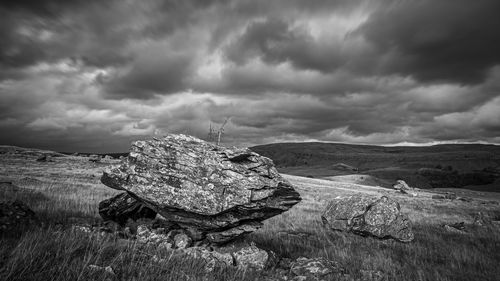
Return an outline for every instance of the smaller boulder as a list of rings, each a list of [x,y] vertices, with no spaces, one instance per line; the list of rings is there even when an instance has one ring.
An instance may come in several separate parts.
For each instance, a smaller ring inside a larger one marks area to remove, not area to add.
[[[0,202],[0,233],[4,231],[8,231],[15,228],[20,227],[25,227],[33,224],[34,223],[38,223],[38,220],[35,214],[27,205],[20,201],[16,200],[14,201]]]
[[[343,198],[337,198],[331,201],[321,216],[324,224],[333,230],[351,232],[356,234],[373,236],[379,238],[391,238],[401,242],[409,242],[413,240],[414,236],[409,219],[400,212],[400,207],[399,203],[385,196],[378,199],[371,197],[357,195]]]
[[[183,252],[191,257],[203,260],[205,264],[204,268],[206,272],[211,272],[217,267],[226,267],[233,266],[234,264],[233,256],[229,253],[221,253],[217,251],[210,251],[209,249],[202,247],[192,247],[183,250]]]
[[[38,162],[53,162],[52,157],[50,155],[44,154],[40,156],[35,160]]]
[[[190,236],[189,236],[181,230],[178,230],[179,233],[173,235],[173,244],[175,248],[182,249],[189,247],[192,243],[192,240]],[[171,232],[176,232],[175,230]],[[170,233],[168,234],[171,235]]]
[[[242,268],[250,268],[258,270],[263,270],[268,262],[269,258],[269,254],[266,251],[256,247],[254,243],[252,243],[248,246],[245,246],[234,252],[233,251],[233,256],[237,267]]]
[[[156,246],[160,248],[164,248],[169,249],[173,247],[172,242],[166,234],[160,233],[157,231],[151,230],[148,226],[144,225],[140,225],[137,227],[136,238],[138,243],[152,245]]]
[[[415,189],[409,186],[405,181],[401,180],[397,180],[397,183],[394,185],[393,186],[394,189],[404,194],[407,194],[415,197],[415,196],[419,195],[415,192]]]
[[[322,258],[309,258],[301,257],[291,263],[291,271],[295,276],[293,280],[313,281],[322,280],[334,280],[334,274],[341,274],[345,273],[345,270],[339,263]]]
[[[96,163],[102,162],[101,161],[101,157],[99,155],[93,154],[91,155],[90,155],[88,160],[91,162]]]

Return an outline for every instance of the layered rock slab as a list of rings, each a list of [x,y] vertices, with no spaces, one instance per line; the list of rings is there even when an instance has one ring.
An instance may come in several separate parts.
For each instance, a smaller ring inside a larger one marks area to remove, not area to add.
[[[400,212],[400,207],[399,203],[385,196],[378,198],[357,195],[341,198],[337,198],[331,201],[321,216],[324,224],[333,230],[352,232],[356,234],[367,235],[373,236],[379,238],[391,238],[403,242],[409,242],[413,240],[414,236],[409,219],[405,215]]]
[[[254,231],[261,225],[261,221],[286,211],[301,200],[300,196],[287,181],[278,173],[271,160],[247,149],[225,148],[190,136],[180,135],[169,135],[164,138],[133,142],[128,158],[122,160],[121,164],[105,171],[101,179],[104,184],[112,188],[125,191],[146,206],[157,212],[166,220],[186,229],[194,241],[205,240],[211,243],[225,243],[240,235]]]

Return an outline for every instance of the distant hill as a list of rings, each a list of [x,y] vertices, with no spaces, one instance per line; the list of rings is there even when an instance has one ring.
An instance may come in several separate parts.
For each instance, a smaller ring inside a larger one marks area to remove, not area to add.
[[[309,142],[311,143],[278,143],[251,147],[255,152],[273,159],[280,172],[295,175],[319,178],[326,178],[334,176],[354,174],[365,174],[374,177],[374,183],[378,178],[381,183],[387,183],[394,182],[398,179],[403,179],[411,185],[421,188],[466,187],[500,192],[500,146],[494,145],[472,144],[449,144],[420,147],[408,147],[404,146],[392,147],[330,143]]]

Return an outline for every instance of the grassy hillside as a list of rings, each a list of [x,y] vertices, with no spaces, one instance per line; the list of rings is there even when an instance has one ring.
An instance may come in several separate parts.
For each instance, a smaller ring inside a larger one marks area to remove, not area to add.
[[[285,175],[303,197],[303,201],[287,212],[266,221],[264,227],[245,238],[256,243],[261,248],[274,251],[279,258],[324,257],[339,263],[344,267],[352,280],[362,280],[362,271],[381,272],[386,280],[496,280],[500,274],[500,238],[498,226],[482,227],[471,225],[475,213],[481,211],[499,217],[499,194],[482,192],[482,196],[465,201],[455,200],[432,200],[430,191],[420,191],[418,197],[409,197],[387,189],[349,183]],[[179,256],[171,251],[142,246],[132,240],[101,238],[72,230],[70,226],[76,222],[94,223],[100,220],[97,210],[99,201],[110,197],[117,192],[101,184],[98,180],[102,170],[109,164],[93,163],[82,157],[58,157],[52,162],[35,162],[36,157],[10,154],[0,156],[0,181],[12,181],[20,189],[16,191],[0,189],[0,200],[19,199],[29,205],[39,216],[43,222],[43,227],[29,229],[23,232],[0,236],[0,280],[214,280],[279,280],[283,272],[273,268],[263,272],[244,271],[235,269],[220,269],[213,273],[205,273],[201,262],[185,256]],[[337,196],[350,195],[357,193],[376,196],[388,195],[401,203],[402,210],[414,222],[415,241],[407,244],[337,232],[331,232],[322,227],[320,215],[328,201]],[[463,221],[467,224],[467,233],[447,232],[441,225]],[[116,278],[93,272],[88,267],[92,264],[103,266],[111,266],[116,274]],[[156,262],[154,256],[168,260],[165,264]]]
[[[424,188],[466,187],[500,191],[499,179],[500,175],[500,146],[475,144],[463,144],[439,145],[424,147],[391,147],[327,143],[278,143],[251,147],[255,152],[273,159],[281,172],[296,175],[319,178],[358,173],[365,174],[378,178],[383,182],[394,182],[398,179],[402,179],[414,186]],[[354,168],[346,170],[345,165]]]

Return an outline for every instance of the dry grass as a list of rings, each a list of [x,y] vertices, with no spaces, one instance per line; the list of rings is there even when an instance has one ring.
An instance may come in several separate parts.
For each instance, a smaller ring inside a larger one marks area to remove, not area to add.
[[[248,240],[255,241],[259,247],[276,252],[280,257],[295,258],[302,256],[311,257],[327,257],[344,265],[352,278],[361,278],[360,270],[374,270],[383,272],[387,280],[496,280],[500,274],[500,235],[499,228],[470,227],[466,234],[448,233],[439,225],[461,221],[471,224],[474,211],[498,212],[500,208],[497,201],[478,199],[468,202],[431,199],[431,193],[421,192],[417,198],[399,195],[387,189],[291,176],[287,176],[303,196],[303,201],[288,212],[267,221],[262,229],[248,236]],[[55,162],[39,163],[28,157],[0,156],[0,178],[14,181],[22,190],[15,192],[0,189],[0,198],[7,199],[17,198],[28,204],[40,217],[44,224],[43,228],[34,228],[7,234],[0,239],[0,280],[105,280],[111,276],[102,273],[89,271],[88,265],[93,264],[113,267],[117,280],[263,280],[262,273],[229,269],[219,269],[210,275],[205,273],[201,262],[171,252],[140,246],[132,241],[116,240],[81,233],[70,229],[70,224],[79,221],[95,222],[99,220],[97,209],[98,202],[117,193],[99,183],[98,176],[105,165],[91,163],[79,157],[56,158]],[[325,230],[321,225],[320,214],[328,200],[337,196],[349,195],[357,192],[378,196],[388,195],[399,201],[403,210],[414,223],[415,241],[407,244],[337,232],[333,233]],[[155,255],[169,262],[158,263],[151,259]],[[264,274],[279,276],[281,272],[271,269]]]

